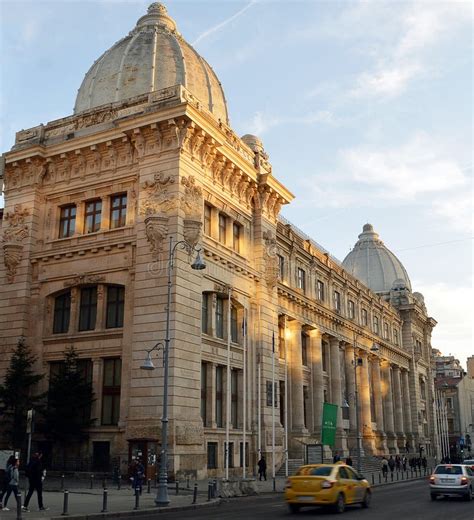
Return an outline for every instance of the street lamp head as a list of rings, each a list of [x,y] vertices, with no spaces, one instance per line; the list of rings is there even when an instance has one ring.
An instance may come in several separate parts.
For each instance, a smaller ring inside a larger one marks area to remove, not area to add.
[[[153,370],[156,368],[155,367],[151,358],[151,352],[150,350],[147,354],[146,358],[142,365],[141,364],[140,369],[145,370]]]
[[[370,350],[372,352],[378,352],[380,350],[379,346],[375,343],[374,342]]]
[[[196,255],[196,259],[194,261],[191,265],[191,268],[194,270],[202,270],[206,268],[206,266],[205,261],[201,258],[200,251],[201,250],[198,250]]]
[[[350,408],[350,407],[347,400],[345,399],[344,399],[342,404],[341,407],[344,408]]]

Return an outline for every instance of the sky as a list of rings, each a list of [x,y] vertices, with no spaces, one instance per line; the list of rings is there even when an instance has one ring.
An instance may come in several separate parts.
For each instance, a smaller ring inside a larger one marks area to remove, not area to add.
[[[224,87],[232,127],[239,136],[250,132],[261,137],[273,167],[273,174],[293,192],[296,200],[281,213],[342,261],[367,221],[407,268],[414,290],[423,293],[429,314],[438,321],[432,340],[433,347],[459,358],[465,367],[466,357],[474,354],[473,337],[473,97],[473,3],[465,1],[336,1],[189,1],[169,0],[165,4],[182,34],[213,67]],[[8,151],[14,143],[14,132],[72,114],[77,91],[87,70],[102,53],[130,31],[151,2],[137,1],[40,1],[28,2],[0,0],[0,151]]]

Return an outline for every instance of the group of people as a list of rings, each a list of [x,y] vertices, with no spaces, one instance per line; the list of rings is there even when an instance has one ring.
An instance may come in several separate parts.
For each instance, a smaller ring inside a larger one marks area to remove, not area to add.
[[[42,463],[42,453],[35,453],[32,457],[26,468],[26,473],[29,483],[29,489],[22,507],[22,511],[29,512],[28,505],[35,490],[37,495],[39,511],[44,511],[49,508],[44,507],[42,493],[42,484],[46,474],[45,470]],[[19,493],[19,459],[13,455],[9,457],[6,465],[4,479],[0,494],[0,510],[9,511],[8,504],[9,499],[12,493],[17,500]]]
[[[405,455],[401,456],[396,454],[395,459],[391,454],[388,459],[385,456],[382,458],[381,465],[382,472],[385,476],[389,470],[392,474],[395,471],[407,471],[408,466],[412,471],[416,469],[420,469],[423,467],[425,470],[427,466],[427,461],[426,457],[411,457],[408,459]]]

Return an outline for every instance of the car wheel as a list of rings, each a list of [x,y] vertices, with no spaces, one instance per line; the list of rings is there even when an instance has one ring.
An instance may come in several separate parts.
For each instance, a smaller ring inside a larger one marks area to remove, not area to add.
[[[301,507],[297,504],[288,504],[290,513],[295,514],[299,512],[300,508]]]
[[[337,513],[343,513],[345,509],[345,502],[344,495],[341,493],[340,493],[337,498],[336,502],[333,507],[334,512]]]
[[[366,491],[362,502],[361,505],[363,508],[367,508],[370,506],[371,498],[371,493],[370,491]]]
[[[469,489],[467,494],[465,495],[464,499],[467,501],[471,501],[472,499],[472,489],[473,488]]]
[[[431,493],[430,496],[432,501],[436,501],[437,497],[437,495],[433,493]]]

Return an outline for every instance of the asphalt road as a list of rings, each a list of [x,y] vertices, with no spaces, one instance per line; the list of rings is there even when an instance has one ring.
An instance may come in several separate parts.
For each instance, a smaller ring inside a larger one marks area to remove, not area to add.
[[[349,520],[353,519],[376,520],[474,520],[474,502],[465,502],[457,498],[439,499],[435,502],[431,502],[426,481],[405,483],[375,488],[370,508],[366,510],[358,506],[352,506],[347,508],[342,518]],[[289,515],[281,494],[277,495],[262,495],[258,497],[238,498],[226,500],[220,506],[198,510],[169,513],[160,513],[159,520],[184,520],[188,519],[223,520],[272,520],[282,518],[330,518],[335,516],[332,512],[321,509],[311,509],[303,510],[295,515]]]

